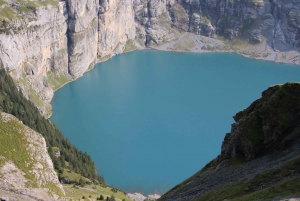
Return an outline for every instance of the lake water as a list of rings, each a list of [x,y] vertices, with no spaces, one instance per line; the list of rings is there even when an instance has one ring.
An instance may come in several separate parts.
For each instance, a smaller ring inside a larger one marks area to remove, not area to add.
[[[296,66],[245,58],[236,54],[226,53],[210,53],[204,54],[182,53],[150,51],[137,51],[116,56],[106,62],[97,64],[93,70],[87,73],[76,81],[65,86],[56,92],[52,102],[53,112],[51,119],[62,131],[69,140],[80,149],[89,153],[97,165],[99,174],[103,176],[107,183],[128,192],[156,193],[163,193],[199,170],[206,164],[220,153],[221,144],[225,134],[230,131],[233,121],[232,116],[261,96],[261,92],[271,85],[293,81],[300,81],[300,67]]]

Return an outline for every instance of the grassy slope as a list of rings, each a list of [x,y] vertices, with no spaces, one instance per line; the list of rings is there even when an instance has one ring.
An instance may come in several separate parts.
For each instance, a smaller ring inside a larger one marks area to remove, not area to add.
[[[47,6],[49,5],[54,6],[58,6],[58,1],[56,0],[51,0],[41,1],[35,0],[31,1],[27,0],[18,0],[14,1],[15,7],[11,7],[8,3],[8,2],[4,0],[0,0],[0,7],[1,5],[0,12],[0,26],[4,26],[3,21],[4,20],[8,22],[13,20],[14,19],[21,19],[25,17],[25,15],[31,14],[35,14],[36,10],[41,6]]]
[[[0,140],[1,144],[0,149],[0,163],[0,167],[4,165],[6,161],[11,161],[21,170],[25,173],[25,178],[28,179],[27,187],[31,187],[35,188],[39,186],[38,185],[35,177],[32,171],[34,169],[33,164],[38,162],[34,159],[36,158],[31,158],[27,148],[30,145],[24,135],[24,131],[25,127],[20,121],[14,120],[7,122],[3,122],[1,116],[1,110],[0,113]],[[60,190],[52,183],[48,183],[45,187],[48,188],[57,194],[62,195]],[[0,175],[1,178],[1,172]]]
[[[86,198],[97,199],[97,197],[100,197],[101,193],[104,197],[105,200],[107,196],[108,198],[112,195],[116,198],[120,199],[121,200],[125,199],[127,201],[132,201],[125,194],[125,193],[112,187],[104,185],[96,185],[92,184],[86,185],[83,187],[77,186],[73,184],[64,184],[63,186],[66,194],[65,198],[75,200],[82,199],[83,195]],[[78,174],[72,171],[65,169],[61,176],[68,179],[73,181],[77,180],[78,181],[80,179],[87,180],[87,178],[85,178]]]
[[[23,133],[24,125],[21,124],[17,121],[12,121],[5,123],[2,121],[1,114],[1,110],[0,113],[0,143],[1,141],[0,152],[1,156],[3,156],[6,158],[0,158],[0,166],[4,165],[6,161],[11,161],[21,170],[26,174],[25,177],[29,180],[34,181],[34,175],[29,172],[32,168],[31,164],[30,166],[25,165],[31,160],[28,152],[26,148],[27,148],[27,141],[24,137]],[[38,185],[34,182],[32,182],[30,186],[36,187]]]
[[[225,185],[211,191],[200,196],[195,200],[199,201],[208,201],[229,199],[233,201],[252,200],[260,200],[258,199],[271,200],[279,196],[289,196],[291,195],[296,196],[300,196],[300,158],[299,156],[297,159],[286,164],[277,169],[270,172],[264,172],[260,174],[257,174],[254,178],[249,181],[243,181],[233,184]],[[271,180],[275,183],[266,188],[263,187],[266,185],[266,187]],[[260,190],[253,190],[256,188],[264,188]]]
[[[91,198],[95,200],[96,200],[97,197],[100,197],[101,193],[103,195],[105,200],[106,200],[106,197],[110,197],[112,195],[116,198],[120,200],[126,199],[124,200],[129,201],[131,201],[131,199],[130,199],[122,192],[121,191],[113,192],[111,187],[103,187],[99,185],[87,185],[83,187],[81,187],[70,185],[63,185],[66,194],[66,198],[77,200],[81,199],[84,195],[85,198]]]

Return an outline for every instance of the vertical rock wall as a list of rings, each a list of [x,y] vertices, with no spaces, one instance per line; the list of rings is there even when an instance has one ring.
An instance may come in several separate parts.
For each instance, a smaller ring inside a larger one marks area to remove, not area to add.
[[[44,115],[48,116],[51,110],[50,101],[53,96],[53,91],[60,87],[64,84],[81,76],[97,62],[105,60],[116,54],[146,47],[157,47],[176,40],[181,40],[182,33],[187,32],[212,38],[220,35],[231,42],[238,38],[236,51],[245,54],[243,48],[254,45],[251,53],[247,50],[250,56],[272,60],[296,63],[299,62],[300,36],[300,0],[252,0],[248,1],[210,0],[99,0],[27,1],[21,2],[13,0],[4,0],[4,4],[0,6],[0,58],[5,69],[10,72],[25,95],[33,101]],[[190,38],[191,45],[194,39]],[[255,49],[258,43],[260,48]],[[239,41],[244,41],[240,45]]]
[[[7,23],[7,32],[0,32],[0,59],[2,62],[4,68],[12,75],[15,80],[19,80],[17,84],[26,96],[33,100],[42,113],[46,115],[46,109],[50,110],[50,104],[43,104],[40,100],[48,102],[53,98],[53,91],[47,81],[47,72],[53,70],[59,74],[68,75],[68,62],[67,39],[66,35],[67,27],[65,15],[66,8],[64,2],[58,2],[57,5],[51,5],[41,6],[36,9],[34,14],[27,14],[18,16],[9,23]]]
[[[69,74],[76,78],[83,75],[90,65],[93,65],[96,59],[97,52],[98,34],[98,16],[99,4],[97,0],[67,0],[68,14],[68,31],[67,35],[68,39],[69,57]]]
[[[99,60],[103,59],[103,58],[112,56],[123,52],[125,48],[127,40],[134,40],[136,35],[136,31],[134,17],[133,8],[133,4],[132,0],[101,0],[100,2],[99,19],[98,24],[99,22],[98,34],[99,38],[98,45],[98,56]]]

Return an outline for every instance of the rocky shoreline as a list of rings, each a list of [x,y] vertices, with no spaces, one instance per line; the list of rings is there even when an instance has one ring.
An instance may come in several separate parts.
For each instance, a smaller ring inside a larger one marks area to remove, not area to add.
[[[140,193],[136,193],[138,192],[134,193],[128,193],[126,194],[127,196],[128,197],[134,201],[145,201],[145,200],[149,201],[153,201],[158,200],[161,196],[157,194],[151,194],[146,196]]]

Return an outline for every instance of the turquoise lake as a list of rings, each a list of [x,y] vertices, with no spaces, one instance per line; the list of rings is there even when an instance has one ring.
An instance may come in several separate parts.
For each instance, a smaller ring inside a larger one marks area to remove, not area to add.
[[[99,174],[103,176],[107,183],[128,192],[155,193],[163,193],[195,173],[220,153],[221,143],[226,133],[230,132],[233,116],[239,111],[247,107],[255,100],[261,96],[261,92],[271,85],[284,83],[288,81],[300,81],[300,66],[277,63],[251,59],[231,53],[205,53],[201,54],[148,51],[137,51],[129,53],[118,55],[105,62],[97,64],[93,70],[87,73],[76,81],[68,84],[56,92],[52,102],[53,108],[52,120],[69,140],[80,149],[87,152],[91,155],[97,166]]]

